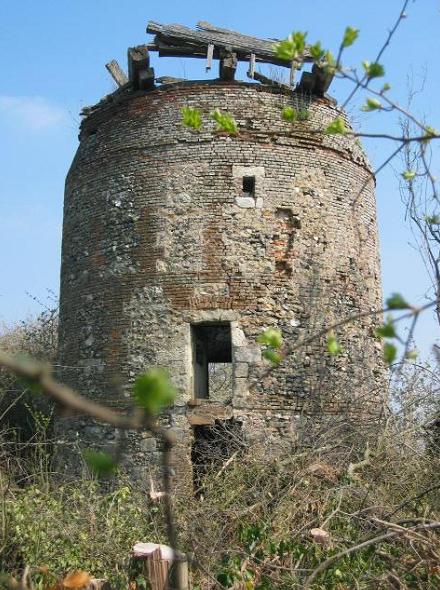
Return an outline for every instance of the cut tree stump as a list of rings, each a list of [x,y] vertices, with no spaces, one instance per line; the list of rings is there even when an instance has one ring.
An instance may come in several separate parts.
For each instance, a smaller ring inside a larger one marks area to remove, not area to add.
[[[142,560],[143,564],[142,571],[152,590],[189,590],[188,564],[185,555],[181,553],[177,553],[177,558],[170,546],[153,543],[137,543],[133,548],[133,558],[137,560]],[[170,575],[172,568],[176,568],[176,586],[173,588],[170,584]]]

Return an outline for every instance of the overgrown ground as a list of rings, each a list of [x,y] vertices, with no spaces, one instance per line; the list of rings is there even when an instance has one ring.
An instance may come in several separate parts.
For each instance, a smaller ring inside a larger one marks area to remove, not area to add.
[[[393,389],[391,404],[373,438],[363,425],[348,427],[343,423],[317,433],[312,447],[298,447],[291,455],[269,460],[255,448],[242,455],[237,454],[227,465],[205,458],[210,472],[198,497],[189,496],[174,498],[182,549],[191,556],[192,589],[231,588],[247,590],[311,588],[317,589],[440,588],[440,481],[440,453],[429,424],[438,400],[436,373],[425,367],[414,367],[403,371]],[[131,546],[137,541],[166,542],[162,503],[151,499],[148,490],[136,489],[119,473],[114,492],[106,492],[85,470],[83,478],[61,483],[51,476],[50,423],[29,393],[25,405],[22,411],[28,413],[34,431],[21,438],[11,425],[3,431],[0,481],[1,569],[19,578],[26,565],[36,569],[33,578],[35,588],[49,588],[67,572],[80,569],[110,581],[112,588],[142,588],[146,585],[130,558]],[[23,386],[3,375],[0,385],[3,391],[24,391]],[[9,347],[28,347],[18,336],[14,341],[9,334]]]

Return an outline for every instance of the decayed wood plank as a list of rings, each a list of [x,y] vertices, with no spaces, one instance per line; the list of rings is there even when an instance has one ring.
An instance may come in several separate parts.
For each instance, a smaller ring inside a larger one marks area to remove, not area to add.
[[[140,70],[137,77],[137,88],[143,90],[148,90],[154,88],[154,82],[155,76],[154,69],[150,67]]]
[[[212,43],[211,42],[208,46],[207,52],[207,56],[206,71],[209,71],[211,69],[212,65],[214,50],[214,44]]]
[[[131,82],[135,81],[137,75],[140,70],[148,68],[150,63],[148,47],[144,45],[128,48],[127,54],[128,58],[128,71],[129,79]]]
[[[176,83],[183,82],[187,79],[183,78],[179,78],[170,76],[162,76],[156,79],[157,82],[161,84],[171,84]]]
[[[314,90],[317,95],[323,96],[328,89],[333,79],[334,74],[330,73],[324,68],[317,66],[319,65],[314,64],[311,72],[315,74],[316,78],[315,86]]]
[[[150,67],[150,60],[148,48],[145,44],[139,46],[128,48],[128,66],[129,80],[135,90],[141,89],[144,90],[148,90],[154,87],[154,69]]]
[[[255,67],[255,63],[256,57],[254,53],[251,53],[249,64],[249,68],[247,74],[249,78],[254,79]]]
[[[234,79],[237,66],[237,57],[235,53],[230,53],[225,56],[220,62],[220,68],[219,75],[220,79],[230,81]]]
[[[289,89],[290,87],[288,85],[268,77],[257,71],[255,71],[254,74],[254,79],[262,83],[262,84],[274,86],[285,87],[283,88]]]
[[[128,78],[116,60],[113,60],[108,63],[104,65],[118,86],[119,87],[123,86],[128,82]]]
[[[333,79],[334,75],[318,65],[314,64],[311,72],[303,72],[299,86],[299,88],[304,92],[309,92],[318,96],[324,96],[328,89]]]
[[[298,64],[294,61],[292,60],[290,68],[290,76],[289,80],[290,86],[293,86],[295,82],[295,78],[297,67]]]
[[[181,25],[164,25],[151,21],[147,25],[147,32],[157,35],[156,41],[162,41],[170,47],[181,48],[183,44],[188,50],[189,55],[199,52],[203,47],[207,48],[210,43],[228,49],[237,54],[237,59],[241,61],[249,60],[251,53],[255,54],[257,59],[270,63],[290,67],[290,63],[280,59],[276,55],[274,44],[276,40],[262,39],[215,27],[206,23],[198,23],[202,30],[193,30]],[[313,61],[307,50],[304,56],[304,61]]]

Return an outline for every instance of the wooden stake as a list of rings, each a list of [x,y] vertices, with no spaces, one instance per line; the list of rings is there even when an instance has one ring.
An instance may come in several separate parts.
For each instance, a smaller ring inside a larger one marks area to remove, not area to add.
[[[209,45],[208,43],[207,55],[206,72],[208,72],[212,67],[213,56],[214,50],[214,44],[210,43]]]
[[[292,60],[291,64],[290,73],[290,86],[293,86],[295,82],[295,77],[297,66],[296,62]]]
[[[118,86],[119,87],[123,86],[128,82],[128,78],[116,60],[112,60],[112,61],[104,65]]]
[[[256,57],[254,53],[251,53],[249,64],[249,69],[247,74],[249,78],[254,79],[255,69]]]

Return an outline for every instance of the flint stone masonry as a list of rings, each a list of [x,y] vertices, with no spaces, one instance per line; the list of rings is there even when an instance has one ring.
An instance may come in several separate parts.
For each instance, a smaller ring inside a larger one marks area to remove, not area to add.
[[[280,329],[288,346],[345,317],[380,308],[381,294],[373,176],[360,144],[352,137],[321,133],[341,112],[331,100],[286,92],[265,85],[218,81],[209,83],[187,82],[172,84],[148,92],[120,93],[92,108],[81,125],[80,144],[66,181],[61,282],[60,364],[66,367],[62,379],[97,401],[126,412],[131,406],[130,390],[136,376],[154,365],[166,366],[179,393],[174,405],[162,419],[176,430],[178,441],[174,468],[177,475],[190,471],[194,426],[232,419],[240,424],[245,442],[285,450],[299,438],[298,420],[341,417],[347,413],[360,421],[377,415],[384,386],[380,347],[374,338],[375,317],[363,316],[335,331],[344,351],[335,358],[326,353],[325,336],[310,340],[271,372],[255,339],[268,326]],[[233,386],[228,403],[194,399],[194,359],[191,325],[231,322]],[[61,447],[76,440],[79,446],[114,449],[119,438],[112,427],[94,425],[85,417],[60,419],[56,426]],[[158,461],[160,445],[146,433],[127,433],[125,466],[135,477],[144,478]],[[232,115],[240,126],[238,137],[217,133],[209,115],[217,106]],[[181,107],[198,107],[203,115],[203,127],[198,133],[181,125]],[[282,108],[291,105],[309,112],[308,120],[289,124],[281,119]],[[255,196],[243,196],[243,176],[255,176]],[[76,460],[65,451],[63,463],[67,466]]]

